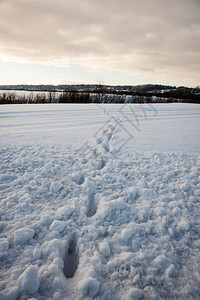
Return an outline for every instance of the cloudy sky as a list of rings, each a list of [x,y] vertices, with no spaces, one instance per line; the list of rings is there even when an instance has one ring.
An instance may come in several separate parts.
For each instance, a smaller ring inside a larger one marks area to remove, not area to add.
[[[195,86],[200,84],[200,0],[55,0],[0,0],[0,84],[16,84],[29,83],[36,84],[43,83],[47,84],[72,83],[95,83],[102,82],[106,84],[128,84],[161,83],[165,84]]]

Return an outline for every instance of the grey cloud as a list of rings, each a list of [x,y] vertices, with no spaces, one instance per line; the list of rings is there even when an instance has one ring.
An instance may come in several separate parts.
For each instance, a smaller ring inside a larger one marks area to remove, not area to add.
[[[9,0],[0,2],[1,18],[0,23],[0,55],[24,58],[33,62],[52,63],[62,65],[68,65],[74,63],[80,63],[92,69],[100,69],[100,68],[125,71],[144,74],[152,72],[159,76],[183,76],[185,80],[192,81],[192,77],[196,77],[200,69],[200,23],[199,19],[200,7],[200,0],[114,0],[110,1],[78,0],[54,0]]]

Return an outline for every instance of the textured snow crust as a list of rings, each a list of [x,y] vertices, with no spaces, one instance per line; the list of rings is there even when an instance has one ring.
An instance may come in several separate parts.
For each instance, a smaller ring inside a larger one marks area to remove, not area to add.
[[[12,143],[12,139],[1,144],[0,189],[1,198],[0,205],[0,300],[50,299],[57,300],[70,299],[102,299],[106,300],[135,299],[198,299],[200,291],[200,216],[199,212],[200,196],[200,152],[176,151],[148,151],[135,151],[134,143],[118,147],[121,143],[117,134],[123,136],[125,133],[120,120],[105,106],[95,108],[104,116],[109,116],[105,126],[101,127],[93,142],[80,145],[48,143],[43,143],[40,137],[32,143]]]

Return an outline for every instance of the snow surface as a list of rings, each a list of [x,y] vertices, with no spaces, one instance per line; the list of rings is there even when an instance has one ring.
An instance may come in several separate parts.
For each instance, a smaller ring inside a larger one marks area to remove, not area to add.
[[[49,299],[57,300],[66,299],[117,299],[198,299],[200,294],[200,216],[199,212],[200,192],[200,156],[199,152],[200,140],[200,106],[191,104],[123,105],[6,105],[0,107],[1,142],[0,189],[0,300]]]

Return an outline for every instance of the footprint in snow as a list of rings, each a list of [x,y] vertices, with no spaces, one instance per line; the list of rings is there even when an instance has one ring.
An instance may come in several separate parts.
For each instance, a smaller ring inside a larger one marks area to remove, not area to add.
[[[63,272],[66,278],[72,278],[74,275],[77,269],[79,261],[78,256],[78,248],[77,246],[78,238],[76,233],[73,233],[69,241],[67,249],[64,260],[64,267]]]
[[[93,192],[90,196],[89,198],[88,196],[88,204],[86,214],[87,217],[91,217],[96,214],[97,208],[97,204],[95,200],[95,195]]]

